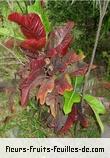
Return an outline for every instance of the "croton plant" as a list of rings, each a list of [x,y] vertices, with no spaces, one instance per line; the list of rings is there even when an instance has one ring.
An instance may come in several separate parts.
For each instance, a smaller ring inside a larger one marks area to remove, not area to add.
[[[35,13],[30,13],[23,15],[21,13],[13,12],[8,17],[9,20],[18,24],[25,38],[20,44],[19,46],[23,51],[28,58],[29,59],[19,73],[21,80],[20,87],[21,97],[20,102],[23,107],[27,106],[29,99],[31,90],[36,89],[36,99],[40,106],[46,106],[50,109],[49,111],[52,118],[51,126],[56,131],[60,133],[66,133],[70,128],[73,124],[79,122],[82,127],[88,127],[88,121],[82,110],[80,103],[81,101],[81,91],[78,90],[77,85],[78,77],[85,75],[88,69],[88,65],[83,61],[84,55],[78,54],[73,50],[69,48],[71,43],[73,39],[71,32],[74,26],[74,22],[69,21],[62,26],[57,27],[52,31],[47,34],[45,28],[39,15]],[[102,130],[103,128],[101,121],[98,114],[103,114],[105,111],[104,107],[101,102],[94,97],[88,94],[84,96],[85,101],[90,105],[93,111]],[[75,82],[72,81],[75,79]]]

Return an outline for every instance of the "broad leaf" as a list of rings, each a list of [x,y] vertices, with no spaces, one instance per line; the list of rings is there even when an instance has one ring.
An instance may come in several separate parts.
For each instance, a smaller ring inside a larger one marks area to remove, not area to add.
[[[104,106],[101,101],[97,99],[93,96],[87,94],[87,95],[84,96],[84,98],[90,106],[92,109],[96,117],[97,121],[98,122],[102,132],[104,131],[104,129],[103,125],[99,116],[99,114],[104,114],[106,111]]]
[[[79,91],[81,91],[81,88],[83,84],[84,80],[84,76],[78,76],[76,77],[72,77],[72,85],[75,85],[76,84],[75,90],[78,92]]]
[[[26,75],[27,72],[25,71],[21,72],[21,76],[24,76],[24,75],[27,77],[23,78],[25,77],[22,77],[23,79],[22,83],[20,84],[21,96],[21,104],[22,106],[26,106],[27,102],[28,102],[30,89],[31,89],[40,85],[45,78],[45,75],[42,75],[42,66],[46,65],[45,64],[45,62],[44,62],[42,57],[40,57],[37,59],[31,60],[30,65],[31,72],[29,73],[28,71],[28,75]]]
[[[33,13],[27,14],[28,15],[23,15],[19,13],[15,12],[16,13],[11,13],[8,17],[9,20],[14,22],[18,24],[19,25],[20,25],[21,30],[24,35],[28,40],[27,40],[22,43],[22,47],[28,49],[29,45],[31,47],[35,47],[35,49],[38,49],[44,47],[46,42],[46,36],[45,29],[42,23],[40,18],[37,14]],[[36,45],[37,42],[37,47]]]
[[[21,48],[26,48],[24,49],[29,50],[34,53],[35,52],[37,52],[37,49],[41,49],[45,44],[46,43],[46,39],[45,38],[41,38],[41,39],[37,41],[36,39],[28,39],[24,40],[21,44]]]
[[[28,102],[29,97],[29,93],[31,89],[38,86],[42,84],[42,83],[45,78],[46,77],[41,75],[40,76],[39,71],[35,71],[31,73],[28,78],[27,78],[22,82],[20,86],[21,96],[21,104],[22,106],[26,106]]]
[[[79,54],[78,56],[75,52],[70,52],[65,55],[65,60],[64,61],[66,65],[72,64],[81,60],[82,60],[82,58]]]
[[[63,77],[62,75],[62,78],[57,79],[55,83],[56,83],[56,89],[58,93],[59,94],[63,95],[65,91],[70,91],[74,88],[73,87],[69,79],[68,80],[66,73]]]
[[[44,105],[45,101],[46,103],[46,98],[49,92],[50,93],[53,91],[54,87],[54,78],[48,78],[50,79],[45,79],[40,87],[38,92],[37,95],[37,100],[39,100],[41,105]]]
[[[86,117],[84,115],[81,110],[81,108],[80,104],[76,104],[72,107],[71,111],[68,115],[68,117],[64,125],[59,131],[59,133],[64,133],[68,132],[68,131],[72,126],[73,124],[78,122],[79,120],[79,124],[80,123],[82,127],[87,128],[88,126],[88,121]]]
[[[54,31],[50,34],[50,37],[49,42],[47,48],[48,46],[49,52],[48,50],[48,55],[51,56],[52,54],[52,57],[54,52],[54,55],[58,54],[60,56],[64,56],[67,52],[69,46],[72,40],[72,37],[70,33],[74,25],[74,24],[73,22],[69,22],[65,24],[65,26],[59,28]]]
[[[65,92],[64,95],[65,102],[64,100],[64,105],[63,109],[65,114],[67,114],[71,112],[72,108],[72,107],[75,103],[79,103],[81,99],[80,95],[79,94],[72,91],[70,92]]]
[[[51,29],[50,24],[46,10],[42,7],[40,0],[35,0],[35,3],[32,5],[28,6],[28,11],[29,13],[33,12],[38,14],[41,18],[42,21],[45,27],[46,31],[46,32],[50,32]]]
[[[68,131],[72,126],[78,119],[77,106],[74,106],[72,109],[71,113],[69,113],[68,117],[64,125],[59,131],[59,133],[67,133]]]

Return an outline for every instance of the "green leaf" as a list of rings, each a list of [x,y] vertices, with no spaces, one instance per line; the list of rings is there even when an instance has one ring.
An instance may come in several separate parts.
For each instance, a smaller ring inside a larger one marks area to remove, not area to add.
[[[104,106],[101,101],[100,101],[95,97],[87,94],[87,95],[84,96],[84,98],[88,104],[89,104],[93,111],[96,117],[98,123],[100,127],[102,132],[104,131],[104,128],[101,120],[99,116],[99,114],[104,114],[106,111]]]
[[[10,36],[8,35],[10,35],[10,31],[6,28],[0,28],[0,35]]]
[[[65,98],[63,110],[65,114],[67,114],[71,112],[72,107],[74,103],[79,103],[81,98],[79,94],[72,91],[70,92],[65,92],[64,95],[64,100]]]
[[[77,76],[77,83],[76,90],[78,88],[79,90],[82,86],[84,81],[84,76]],[[72,80],[73,87],[74,86],[76,81],[76,77],[73,77]]]
[[[36,0],[34,4],[29,6],[28,7],[28,11],[29,13],[34,12],[38,14],[40,16],[43,23],[45,27],[47,33],[50,32],[51,29],[50,24],[46,10],[43,8],[42,7],[40,1],[41,0]]]
[[[15,34],[17,35],[13,34],[15,33],[10,30],[11,29],[5,28],[0,28],[0,35],[4,36],[11,37],[15,38],[19,40],[24,40],[24,38],[18,33]]]

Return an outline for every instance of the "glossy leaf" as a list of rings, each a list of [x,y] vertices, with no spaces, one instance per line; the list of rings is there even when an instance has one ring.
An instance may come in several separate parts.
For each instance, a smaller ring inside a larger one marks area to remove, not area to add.
[[[32,5],[28,6],[28,11],[29,13],[33,12],[38,14],[40,16],[43,23],[45,27],[47,33],[49,33],[51,29],[50,23],[48,17],[48,15],[46,11],[42,6],[41,4],[41,0],[35,0],[35,3]],[[42,0],[42,4],[45,4],[43,2]]]
[[[46,36],[45,29],[42,23],[40,18],[37,14],[33,13],[27,14],[28,15],[23,15],[19,13],[15,12],[16,13],[11,13],[8,17],[9,20],[15,22],[19,25],[20,25],[21,30],[24,35],[28,40],[25,41],[21,44],[23,48],[27,49],[30,48],[30,50],[33,46],[34,48],[34,49],[38,49],[44,47],[46,42]],[[33,49],[31,50],[33,51]]]
[[[46,39],[45,38],[41,38],[41,39],[37,41],[36,39],[27,39],[22,42],[21,43],[21,48],[23,48],[27,50],[29,50],[34,53],[35,52],[37,52],[37,49],[41,49],[45,44],[46,43]]]
[[[79,103],[81,99],[80,95],[79,94],[72,91],[70,92],[65,92],[63,96],[64,96],[64,101],[65,99],[64,103],[63,110],[65,114],[67,114],[71,112],[72,108],[72,105],[73,107],[75,103]]]
[[[21,29],[22,33],[23,31],[24,37],[25,35],[27,39],[34,39],[38,40],[42,38],[46,37],[46,35],[45,30],[40,18],[37,14],[33,13],[27,14],[28,15],[23,15],[19,13],[15,12],[16,13],[11,13],[8,17],[9,20],[15,22],[19,25],[20,25]]]
[[[99,114],[104,114],[106,111],[104,106],[101,102],[101,101],[97,99],[93,96],[87,94],[87,95],[84,96],[84,98],[88,104],[89,104],[93,111],[96,117],[97,121],[98,122],[102,132],[104,131],[104,129],[103,125],[99,116]]]

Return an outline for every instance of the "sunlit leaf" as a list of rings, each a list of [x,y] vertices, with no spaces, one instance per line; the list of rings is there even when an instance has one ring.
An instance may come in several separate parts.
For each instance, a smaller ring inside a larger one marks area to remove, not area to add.
[[[87,94],[87,95],[84,96],[84,100],[85,99],[92,109],[96,117],[98,123],[100,127],[102,132],[104,131],[104,129],[103,125],[99,116],[99,114],[105,114],[106,111],[104,106],[100,100],[99,100],[93,96]]]
[[[79,103],[81,98],[79,94],[72,91],[70,92],[65,92],[64,95],[64,100],[65,98],[63,110],[65,114],[67,114],[71,112],[72,108],[73,105],[74,107],[74,103]]]

